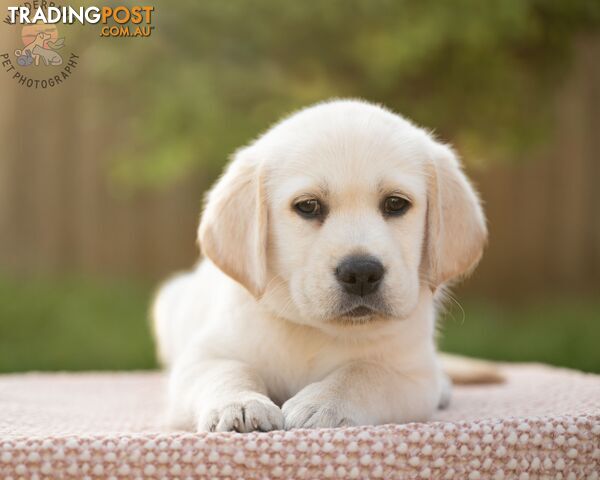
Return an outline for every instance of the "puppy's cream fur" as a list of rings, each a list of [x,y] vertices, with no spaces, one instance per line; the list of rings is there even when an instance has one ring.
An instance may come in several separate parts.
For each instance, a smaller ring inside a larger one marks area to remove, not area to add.
[[[409,422],[427,419],[447,395],[448,384],[439,364],[435,343],[436,294],[444,285],[468,273],[480,259],[487,235],[484,216],[477,197],[452,150],[401,117],[375,105],[353,100],[328,102],[302,110],[275,125],[251,145],[237,152],[228,168],[209,194],[199,229],[199,241],[205,258],[194,271],[174,277],[161,288],[154,305],[154,322],[160,357],[170,367],[169,422],[174,426],[203,431],[243,431]],[[341,259],[352,254],[368,254],[380,260],[386,268],[374,314],[357,318],[346,315],[351,301],[338,285],[333,272]],[[293,208],[295,201],[316,197],[328,210],[321,220],[302,218]],[[412,205],[403,216],[389,217],[381,212],[382,201],[391,194],[406,197]]]

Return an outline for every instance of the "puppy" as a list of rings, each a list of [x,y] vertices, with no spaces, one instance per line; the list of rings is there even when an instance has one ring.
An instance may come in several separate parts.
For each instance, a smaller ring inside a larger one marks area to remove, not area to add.
[[[152,309],[160,359],[169,367],[168,418],[173,427],[206,431],[248,431],[397,423],[426,420],[447,397],[449,384],[440,366],[435,344],[436,302],[444,286],[471,271],[481,257],[487,234],[485,220],[477,195],[467,180],[453,151],[407,120],[379,106],[356,100],[336,100],[306,108],[281,121],[250,145],[238,151],[224,173],[209,194],[199,228],[199,241],[204,258],[194,271],[174,277],[160,289]]]

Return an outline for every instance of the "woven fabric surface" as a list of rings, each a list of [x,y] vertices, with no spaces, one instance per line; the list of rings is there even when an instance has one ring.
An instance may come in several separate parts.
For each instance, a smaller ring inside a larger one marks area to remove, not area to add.
[[[505,365],[504,370],[508,380],[505,384],[455,387],[450,407],[438,413],[431,422],[366,427],[244,434],[230,433],[197,434],[167,430],[161,426],[165,376],[155,372],[111,373],[19,374],[0,376],[0,479],[35,478],[81,478],[98,479],[145,478],[353,478],[535,479],[539,478],[598,479],[600,475],[600,376],[537,365]]]

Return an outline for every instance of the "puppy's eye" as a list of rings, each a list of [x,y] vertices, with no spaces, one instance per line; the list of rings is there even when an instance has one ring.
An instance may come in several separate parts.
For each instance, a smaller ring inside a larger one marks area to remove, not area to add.
[[[322,212],[322,205],[318,200],[314,199],[306,199],[298,202],[294,204],[294,209],[302,216],[306,218],[315,218],[321,216]]]
[[[403,215],[407,211],[411,204],[408,200],[402,197],[398,196],[388,196],[384,201],[383,210],[386,215],[394,216],[398,216]]]

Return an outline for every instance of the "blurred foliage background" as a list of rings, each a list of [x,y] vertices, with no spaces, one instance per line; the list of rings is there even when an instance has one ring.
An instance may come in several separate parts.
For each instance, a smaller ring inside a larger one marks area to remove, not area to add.
[[[485,200],[490,223],[491,244],[476,275],[455,292],[442,321],[441,345],[448,350],[500,360],[541,361],[600,373],[600,190],[600,3],[596,1],[510,0],[493,1],[337,0],[314,2],[181,0],[156,5],[154,29],[151,38],[100,38],[98,28],[87,26],[65,32],[67,47],[80,54],[80,63],[66,84],[44,91],[22,87],[0,71],[0,236],[0,371],[152,368],[155,364],[146,313],[154,286],[172,271],[191,266],[197,258],[193,237],[203,193],[222,168],[229,154],[294,109],[333,97],[360,97],[380,102],[434,131],[443,140],[455,144]],[[19,27],[1,24],[1,45],[18,46]]]
[[[133,182],[159,184],[188,172],[191,165],[208,167],[213,175],[220,170],[225,157],[283,114],[311,103],[333,97],[363,97],[388,105],[457,144],[468,161],[506,161],[548,139],[552,110],[551,95],[569,72],[576,36],[597,28],[600,23],[600,6],[594,1],[507,0],[487,2],[468,0],[451,1],[369,0],[282,3],[270,0],[226,2],[180,2],[160,12],[159,40],[151,46],[139,41],[132,56],[107,52],[113,62],[109,73],[115,89],[144,77],[133,95],[144,104],[128,127],[133,140],[121,154],[114,170]]]

